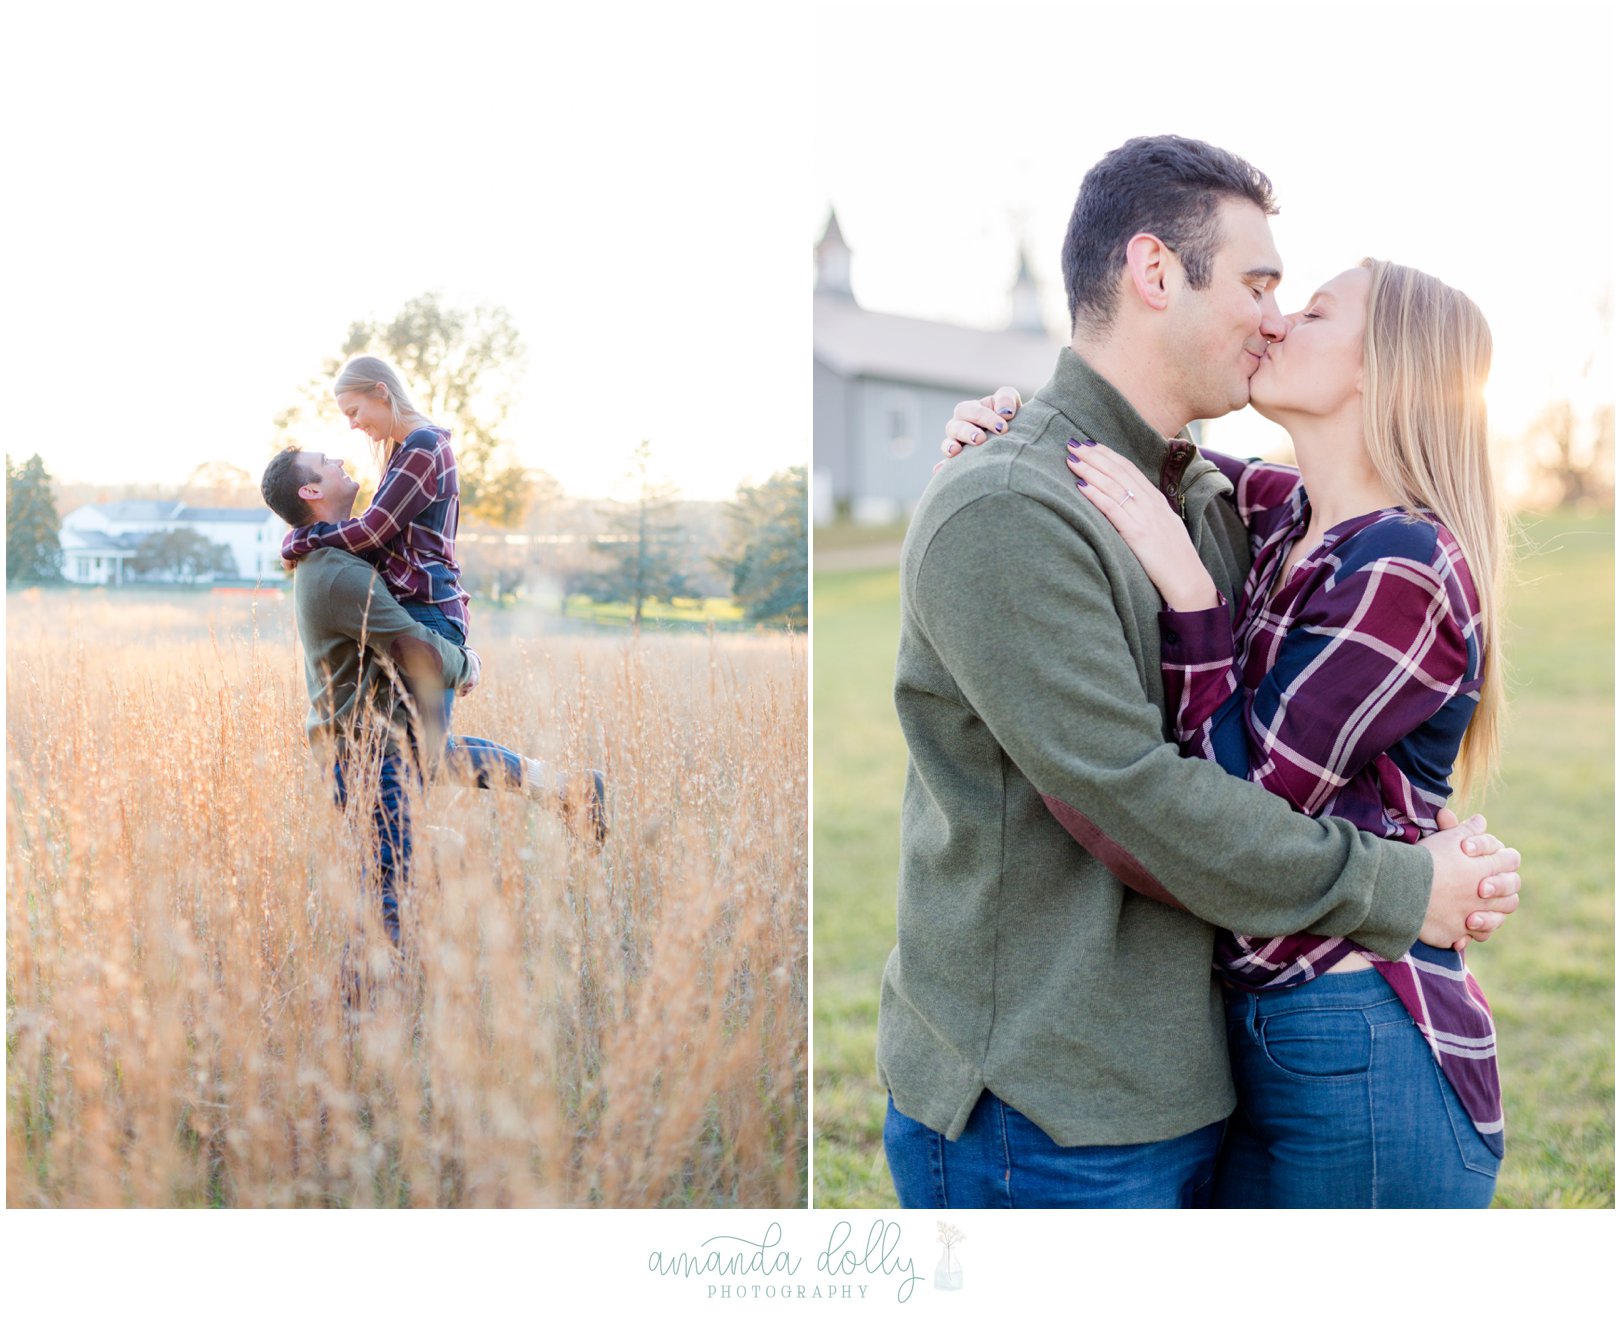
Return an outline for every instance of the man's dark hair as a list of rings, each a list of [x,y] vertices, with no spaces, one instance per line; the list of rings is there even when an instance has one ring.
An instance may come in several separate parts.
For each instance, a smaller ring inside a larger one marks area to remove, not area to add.
[[[289,446],[270,461],[261,479],[261,494],[269,508],[291,526],[298,527],[310,522],[313,516],[308,504],[299,494],[299,490],[313,475],[304,462],[304,452],[296,446]]]
[[[1211,278],[1213,259],[1221,238],[1217,206],[1227,196],[1248,200],[1269,216],[1278,211],[1269,178],[1238,156],[1201,141],[1168,135],[1133,138],[1102,158],[1083,178],[1064,243],[1062,261],[1073,333],[1084,319],[1101,329],[1112,322],[1117,307],[1119,281],[1129,240],[1138,233],[1152,233],[1179,256],[1191,287],[1204,290]]]

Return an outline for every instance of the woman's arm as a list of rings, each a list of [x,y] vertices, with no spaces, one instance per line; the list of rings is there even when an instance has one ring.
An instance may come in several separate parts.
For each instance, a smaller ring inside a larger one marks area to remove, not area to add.
[[[1233,485],[1232,500],[1247,529],[1251,529],[1256,518],[1291,501],[1302,485],[1298,469],[1285,465],[1240,459],[1200,446],[1200,455],[1211,461]]]
[[[1072,441],[1069,463],[1079,491],[1110,522],[1136,556],[1167,604],[1159,617],[1166,705],[1175,714],[1178,728],[1198,728],[1215,715],[1237,690],[1233,668],[1235,648],[1230,609],[1200,560],[1178,511],[1132,464],[1099,444]],[[1185,754],[1198,755],[1189,749],[1179,731],[1178,740]],[[1229,771],[1243,776],[1242,768],[1222,762]]]
[[[293,529],[283,540],[282,558],[293,560],[321,547],[344,549],[358,555],[374,554],[402,534],[406,526],[438,497],[437,436],[433,431],[419,430],[409,435],[386,473],[369,507],[360,516],[335,523],[316,523]]]
[[[1022,405],[1022,399],[1015,387],[1003,385],[992,395],[976,400],[964,400],[957,405],[946,425],[941,450],[948,459],[962,452],[964,447],[980,445],[993,434],[1005,433],[1008,424]]]
[[[1206,621],[1176,619],[1162,635],[1162,662],[1169,700],[1176,700],[1176,738],[1184,753],[1218,761],[1232,773],[1252,780],[1309,814],[1318,812],[1350,779],[1431,718],[1460,692],[1473,669],[1466,626],[1449,597],[1447,582],[1430,562],[1403,553],[1364,559],[1343,570],[1307,601],[1278,646],[1273,664],[1252,695],[1239,686],[1233,673],[1232,642]],[[1379,523],[1363,534],[1384,532]]]
[[[1111,523],[1136,555],[1168,605],[1161,617],[1161,656],[1167,703],[1176,715],[1176,738],[1184,754],[1215,760],[1237,776],[1248,778],[1312,814],[1356,773],[1430,718],[1459,691],[1472,667],[1464,621],[1453,606],[1434,524],[1401,520],[1374,523],[1336,546],[1336,574],[1307,600],[1279,645],[1271,667],[1253,695],[1240,688],[1234,668],[1235,646],[1230,618],[1174,509],[1132,464],[1100,445],[1076,444],[1069,462],[1081,494]]]
[[[1248,777],[1248,762],[1206,753],[1201,737],[1204,729],[1241,697],[1235,670],[1236,645],[1232,618],[1224,601],[1216,607],[1194,611],[1163,610],[1159,616],[1162,679],[1167,710],[1172,714],[1175,738],[1184,755],[1214,759],[1235,776]]]
[[[1299,470],[1286,465],[1238,459],[1200,445],[1199,454],[1213,463],[1234,486],[1233,500],[1248,529],[1255,517],[1290,501],[1300,486]],[[981,445],[995,434],[1002,434],[1023,403],[1017,390],[1004,385],[992,396],[959,402],[946,424],[941,449],[947,460],[971,447]]]
[[[1132,463],[1094,440],[1070,440],[1068,462],[1080,494],[1109,521],[1135,555],[1170,609],[1181,611],[1203,611],[1221,603],[1221,597],[1190,538],[1180,512]]]

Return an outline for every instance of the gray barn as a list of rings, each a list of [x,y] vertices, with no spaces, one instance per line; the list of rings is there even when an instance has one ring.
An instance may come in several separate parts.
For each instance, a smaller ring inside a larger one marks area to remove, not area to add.
[[[850,288],[850,252],[832,212],[816,251],[817,273],[814,301],[814,517],[819,525],[845,515],[860,521],[888,521],[908,513],[921,494],[938,459],[943,428],[957,402],[1005,384],[1015,385],[1027,397],[1050,377],[1061,345],[1042,325],[1037,291],[1021,251],[1019,275],[1011,291],[1012,312],[1008,330],[988,331],[869,311],[858,305]]]

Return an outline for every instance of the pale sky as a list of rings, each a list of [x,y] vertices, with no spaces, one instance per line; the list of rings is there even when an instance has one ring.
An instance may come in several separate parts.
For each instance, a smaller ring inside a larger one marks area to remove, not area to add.
[[[508,307],[528,344],[530,367],[512,433],[520,460],[548,470],[579,496],[611,494],[640,439],[652,441],[656,466],[690,497],[728,498],[739,484],[807,460],[810,433],[808,292],[800,234],[810,109],[771,61],[724,58],[747,33],[729,8],[491,4],[152,5],[15,6],[6,18],[5,281],[0,353],[9,382],[7,452],[40,454],[62,480],[180,482],[198,463],[221,458],[258,474],[272,451],[272,419],[339,346],[351,320],[386,318],[424,290]],[[337,427],[306,441],[369,471],[366,450]]]
[[[1517,435],[1552,393],[1573,396],[1588,409],[1613,392],[1613,337],[1602,338],[1595,305],[1615,275],[1615,33],[1607,6],[1292,6],[942,6],[930,12],[855,7],[819,24],[815,191],[800,232],[814,245],[832,202],[853,252],[852,283],[859,302],[874,309],[995,328],[1005,324],[1020,235],[1045,294],[1049,324],[1068,332],[1058,251],[1080,179],[1096,159],[1131,136],[1169,132],[1205,139],[1239,153],[1271,176],[1282,206],[1272,228],[1286,267],[1279,305],[1293,311],[1324,281],[1370,254],[1420,268],[1465,291],[1481,306],[1494,332],[1494,366],[1488,394],[1494,431]],[[1279,432],[1248,411],[1215,423],[1207,438],[1242,452],[1262,452]]]

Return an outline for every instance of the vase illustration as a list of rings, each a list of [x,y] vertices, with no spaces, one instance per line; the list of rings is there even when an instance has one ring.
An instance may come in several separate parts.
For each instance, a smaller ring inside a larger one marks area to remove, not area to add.
[[[957,1290],[962,1288],[963,1282],[961,1262],[955,1258],[951,1245],[947,1244],[944,1248],[935,1272],[934,1285],[937,1290]]]

